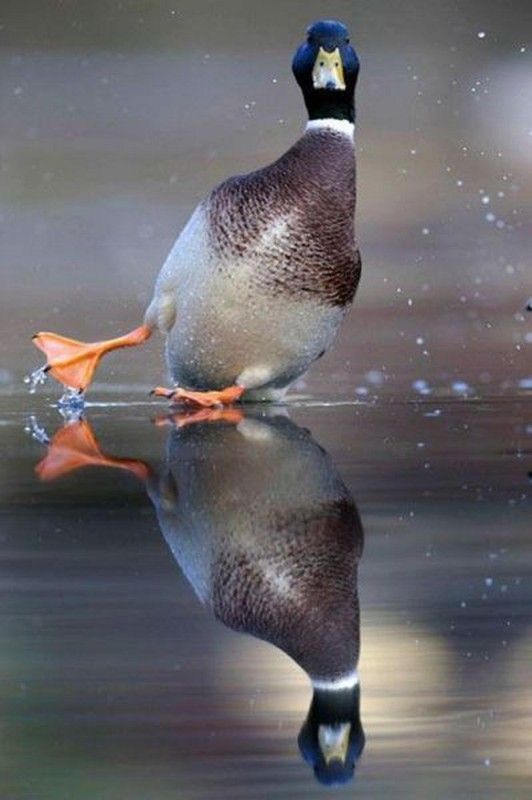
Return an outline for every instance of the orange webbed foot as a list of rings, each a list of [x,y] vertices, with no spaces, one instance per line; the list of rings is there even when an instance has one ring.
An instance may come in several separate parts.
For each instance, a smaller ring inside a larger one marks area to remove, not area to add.
[[[208,408],[232,405],[242,396],[245,388],[235,385],[222,390],[206,391],[191,391],[180,388],[172,389],[166,389],[162,387],[155,388],[150,394],[168,399],[173,403],[182,403],[187,405],[198,406],[202,408]]]
[[[244,413],[238,409],[226,408],[201,408],[195,411],[191,410],[185,412],[156,417],[154,421],[156,426],[172,425],[181,428],[191,425],[208,422],[223,422],[231,424],[238,425],[245,417]]]
[[[69,338],[50,332],[40,332],[33,337],[33,342],[47,356],[47,363],[41,370],[37,370],[30,379],[33,385],[42,381],[42,377],[46,374],[50,374],[59,382],[67,387],[83,391],[90,385],[95,371],[102,357],[107,353],[119,348],[139,345],[146,341],[151,334],[151,329],[147,325],[143,325],[123,336],[108,340],[98,342],[88,343]]]
[[[51,481],[82,467],[89,466],[96,466],[113,467],[127,470],[144,482],[150,476],[150,469],[143,461],[128,459],[123,459],[107,456],[102,452],[89,423],[84,419],[68,423],[56,433],[48,446],[47,454],[34,469],[40,480],[45,481]]]

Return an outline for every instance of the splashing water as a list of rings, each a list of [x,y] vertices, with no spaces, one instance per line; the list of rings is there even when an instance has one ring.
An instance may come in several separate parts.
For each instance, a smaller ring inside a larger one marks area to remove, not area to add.
[[[30,434],[31,434],[32,438],[39,442],[41,444],[47,444],[51,441],[44,427],[38,425],[36,417],[32,414],[29,419],[28,423],[25,427],[25,431]]]
[[[24,377],[24,383],[29,386],[29,394],[35,394],[38,385],[44,384],[47,378],[47,373],[49,369],[48,365],[45,364],[37,369],[29,375]]]
[[[81,415],[85,406],[85,400],[84,393],[80,390],[70,387],[65,387],[65,391],[58,401],[57,406],[62,416],[68,421],[78,419]]]
[[[59,399],[57,403],[57,407],[64,419],[68,421],[80,418],[85,406],[85,402],[84,393],[80,390],[70,387],[65,387],[64,393]],[[24,378],[24,383],[29,386],[29,394],[35,394],[36,390],[38,386],[44,384],[48,376],[47,374],[50,368],[46,363]]]

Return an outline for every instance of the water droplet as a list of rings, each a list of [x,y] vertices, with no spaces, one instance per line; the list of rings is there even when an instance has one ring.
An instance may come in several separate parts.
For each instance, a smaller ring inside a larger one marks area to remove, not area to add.
[[[365,377],[368,382],[374,385],[382,385],[385,375],[379,370],[371,370],[366,373]]]
[[[522,389],[532,389],[532,377],[526,377],[528,378],[523,378],[518,381],[518,387]]]
[[[477,33],[477,37],[480,39],[484,39],[486,37],[486,33],[484,31],[480,31]]]
[[[471,387],[464,381],[460,380],[457,380],[452,383],[451,388],[455,393],[464,395],[471,391]]]
[[[29,386],[29,392],[31,395],[35,393],[38,385],[44,384],[47,378],[48,366],[44,365],[37,369],[28,376],[23,377],[24,383]]]
[[[31,415],[27,424],[24,429],[26,433],[30,433],[33,439],[37,441],[41,444],[48,444],[50,441],[45,429],[41,426],[38,425],[36,417],[33,415]]]
[[[431,393],[431,390],[428,383],[425,379],[418,379],[413,381],[411,385],[414,390],[420,394],[427,395]]]

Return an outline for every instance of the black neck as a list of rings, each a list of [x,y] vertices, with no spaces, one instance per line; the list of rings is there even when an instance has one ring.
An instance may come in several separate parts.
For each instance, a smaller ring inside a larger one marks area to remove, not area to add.
[[[329,118],[348,121],[354,124],[355,116],[354,96],[348,93],[322,89],[312,89],[303,92],[305,102],[310,120]]]
[[[320,724],[332,724],[340,722],[359,722],[360,688],[358,684],[356,686],[339,690],[323,689],[314,689],[312,702],[309,714],[309,718],[314,718]]]
[[[319,725],[332,725],[346,723],[351,723],[352,727],[350,738],[352,748],[358,757],[364,746],[364,735],[360,717],[360,687],[358,685],[350,689],[335,691],[316,689],[314,692],[309,712],[300,734],[300,746],[306,745],[312,749],[316,746],[318,735]]]

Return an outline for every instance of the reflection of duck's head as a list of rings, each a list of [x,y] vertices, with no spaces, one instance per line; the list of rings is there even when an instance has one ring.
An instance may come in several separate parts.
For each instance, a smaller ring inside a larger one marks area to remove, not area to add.
[[[165,539],[201,600],[211,607],[217,618],[230,628],[256,636],[279,647],[309,674],[314,690],[313,702],[299,739],[302,756],[314,766],[316,777],[323,783],[346,782],[353,774],[355,762],[363,749],[364,737],[359,717],[359,694],[356,668],[359,652],[359,610],[357,590],[357,569],[362,550],[363,533],[355,503],[328,455],[307,432],[284,417],[247,418],[238,425],[206,423],[174,430],[169,440],[167,472],[152,495]]]
[[[357,761],[363,750],[365,739],[360,719],[360,687],[357,682],[353,686],[342,688],[315,687],[312,703],[306,720],[301,730],[298,741],[301,752],[306,761],[312,765],[317,779],[322,783],[328,785],[345,783],[352,779]]]

